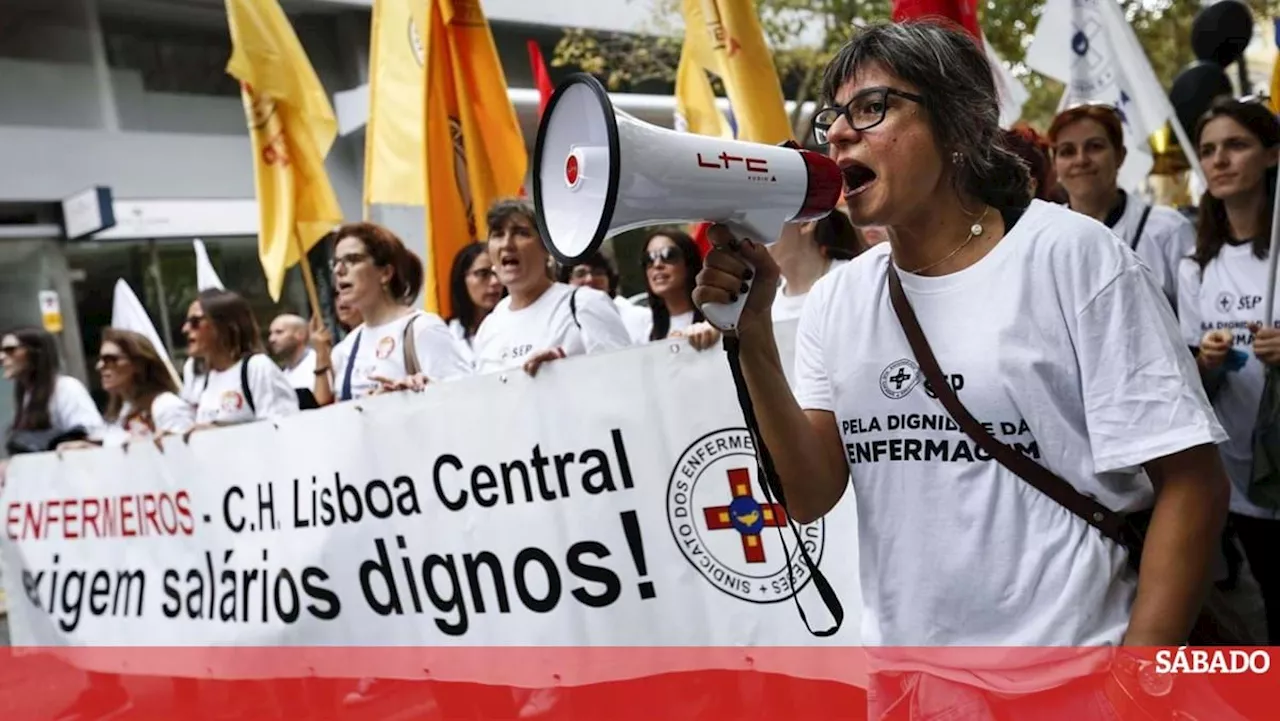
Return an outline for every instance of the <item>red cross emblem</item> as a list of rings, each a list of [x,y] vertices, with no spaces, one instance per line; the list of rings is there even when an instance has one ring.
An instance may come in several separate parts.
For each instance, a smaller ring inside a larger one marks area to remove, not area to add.
[[[765,527],[779,527],[786,524],[786,513],[782,506],[776,503],[763,505],[753,499],[748,468],[731,469],[727,472],[732,498],[730,505],[704,508],[704,517],[709,530],[736,529],[741,535],[744,554],[747,563],[762,563],[766,561],[764,548],[760,535]]]

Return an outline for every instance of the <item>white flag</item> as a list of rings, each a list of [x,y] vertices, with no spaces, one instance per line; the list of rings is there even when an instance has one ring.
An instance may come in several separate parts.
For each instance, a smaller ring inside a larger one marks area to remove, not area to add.
[[[193,241],[196,258],[197,291],[209,289],[224,289],[224,286],[212,265],[205,246],[201,240],[197,239]]]
[[[143,305],[127,282],[118,278],[114,291],[111,327],[140,333],[150,341],[177,383],[181,386],[182,382],[172,363],[168,353]]]
[[[999,95],[1000,111],[999,125],[1003,128],[1009,128],[1020,119],[1025,102],[1029,99],[1030,95],[1026,88],[1012,73],[1001,58],[984,38],[983,43],[988,60],[992,67],[996,86]]]
[[[1109,104],[1118,109],[1124,124],[1127,157],[1120,171],[1119,186],[1133,192],[1145,181],[1154,163],[1147,139],[1175,116],[1171,104],[1137,38],[1116,0],[1047,0],[1025,61],[1030,68],[1067,85],[1060,109],[1083,103]]]

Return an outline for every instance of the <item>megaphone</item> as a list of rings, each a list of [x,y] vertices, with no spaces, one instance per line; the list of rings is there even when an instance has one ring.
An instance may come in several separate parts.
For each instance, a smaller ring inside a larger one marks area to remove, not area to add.
[[[714,222],[725,224],[740,237],[771,245],[778,239],[786,223],[820,219],[836,208],[843,183],[839,167],[826,156],[796,147],[766,145],[680,132],[651,125],[615,108],[602,84],[588,73],[573,74],[556,88],[546,107],[538,130],[533,159],[533,197],[539,234],[550,253],[562,264],[575,265],[597,251],[606,239],[632,229],[670,223]],[[701,309],[709,321],[723,331],[735,331],[747,294],[742,292],[732,305],[706,304]]]

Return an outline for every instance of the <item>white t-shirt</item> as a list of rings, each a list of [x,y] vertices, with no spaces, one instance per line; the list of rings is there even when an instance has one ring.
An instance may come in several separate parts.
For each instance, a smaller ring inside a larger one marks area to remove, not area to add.
[[[193,406],[198,404],[201,392],[204,385],[205,374],[196,372],[196,358],[188,357],[184,363],[182,371],[182,387],[180,391],[181,397]]]
[[[1188,257],[1179,266],[1179,318],[1186,344],[1197,348],[1204,334],[1210,330],[1229,329],[1234,337],[1233,349],[1246,355],[1245,363],[1239,370],[1230,371],[1213,401],[1219,419],[1230,438],[1219,447],[1225,468],[1233,486],[1230,511],[1257,518],[1278,519],[1280,514],[1258,506],[1248,500],[1247,493],[1252,473],[1252,436],[1265,382],[1265,366],[1253,353],[1253,333],[1246,327],[1250,322],[1262,322],[1269,261],[1254,257],[1251,244],[1224,245],[1216,258],[1206,266],[1202,279],[1199,265]],[[1279,314],[1272,321],[1280,320]]]
[[[296,365],[282,369],[292,386],[297,389],[303,389],[314,392],[315,380],[315,371],[317,359],[314,349],[308,347],[303,356]]]
[[[363,398],[379,386],[370,376],[380,376],[393,380],[401,380],[408,376],[403,343],[406,324],[414,318],[412,332],[420,372],[433,382],[441,382],[472,374],[472,366],[460,353],[453,335],[439,316],[419,310],[378,326],[361,325],[345,337],[332,351],[335,395],[342,401],[347,372],[350,366],[350,398]],[[358,348],[352,361],[352,351],[358,341]]]
[[[1091,646],[1119,643],[1126,629],[1137,584],[1120,546],[978,450],[929,391],[889,300],[886,275],[890,246],[881,243],[817,281],[802,314],[796,336],[796,396],[802,408],[831,411],[839,424],[857,498],[865,643],[869,646]],[[964,270],[938,278],[899,273],[909,300],[942,368],[973,417],[992,426],[994,434],[1117,512],[1151,508],[1153,494],[1141,463],[1225,437],[1201,388],[1171,310],[1150,273],[1104,225],[1066,209],[1037,200],[986,257]],[[1000,686],[1001,680],[978,680],[955,669],[966,680]]]
[[[640,306],[623,297],[615,297],[614,302],[618,309],[632,343],[638,345],[648,343],[652,325],[652,317],[651,310],[647,307]]]
[[[1180,261],[1194,250],[1196,232],[1192,222],[1176,210],[1165,206],[1152,206],[1137,195],[1130,193],[1126,195],[1125,211],[1111,230],[1132,248],[1143,213],[1147,208],[1151,208],[1136,249],[1137,254],[1153,273],[1171,307],[1177,306],[1177,287]]]
[[[787,294],[787,286],[785,276],[779,280],[779,285],[771,311],[772,319],[775,323],[799,319],[805,302],[811,291],[793,295]],[[845,260],[831,260],[823,275],[850,261]]]
[[[683,313],[670,316],[667,336],[670,337],[672,333],[686,329],[693,324],[695,315],[694,311],[690,310]],[[652,311],[648,311],[648,321],[643,333],[643,343],[648,343],[651,334],[653,330],[653,324]]]
[[[210,370],[207,374],[207,383],[201,391],[196,411],[196,421],[200,424],[216,423],[222,425],[245,423],[257,420],[273,420],[299,412],[299,406],[296,392],[281,369],[266,354],[256,354],[249,359],[247,373],[247,389],[252,396],[252,406],[246,398],[241,365],[244,361],[238,361],[225,371]]]
[[[472,339],[468,339],[466,333],[466,328],[459,319],[455,318],[448,322],[447,326],[450,333],[454,340],[454,344],[459,354],[468,365],[468,366],[474,370],[474,351],[472,345]]]
[[[473,343],[477,372],[487,373],[520,366],[529,353],[559,347],[568,355],[600,352],[631,346],[631,339],[616,307],[609,295],[590,287],[576,287],[563,283],[553,283],[534,303],[520,310],[511,310],[511,296],[503,298],[480,326]],[[576,324],[570,305],[571,296],[576,292]]]
[[[50,422],[53,429],[59,432],[67,431],[80,426],[92,436],[96,433],[100,432],[105,423],[87,388],[77,379],[71,376],[59,375],[55,382],[54,390],[50,398],[49,405]]]
[[[107,424],[98,437],[104,446],[121,446],[124,442],[147,439],[159,434],[184,434],[195,424],[195,407],[173,393],[163,392],[154,399],[151,406],[151,420],[155,427],[155,432],[144,423],[137,419],[125,422],[132,412],[131,402],[125,401],[116,420]]]

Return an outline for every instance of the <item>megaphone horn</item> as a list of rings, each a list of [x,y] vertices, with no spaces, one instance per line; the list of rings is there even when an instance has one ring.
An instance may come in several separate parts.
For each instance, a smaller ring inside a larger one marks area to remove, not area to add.
[[[598,250],[605,240],[628,230],[671,223],[713,222],[725,224],[741,237],[767,244],[776,242],[785,224],[822,218],[836,208],[843,183],[838,165],[824,155],[796,147],[761,144],[679,132],[645,123],[614,107],[603,85],[591,75],[578,72],[555,89],[540,122],[533,157],[533,195],[539,232],[550,253],[562,264],[576,265]],[[706,304],[701,309],[709,321],[723,331],[735,330],[747,293],[730,305]]]

